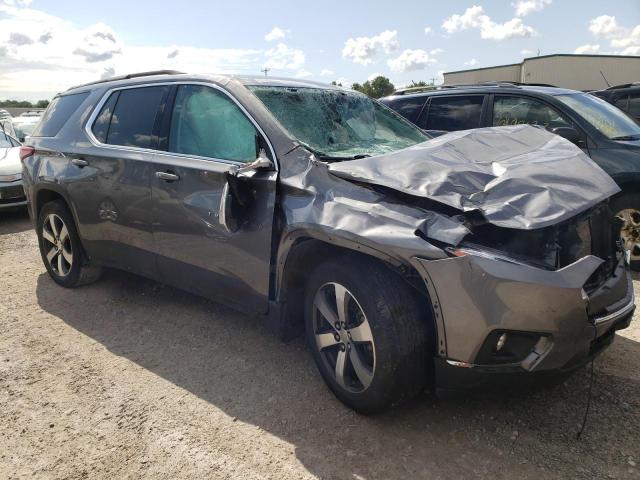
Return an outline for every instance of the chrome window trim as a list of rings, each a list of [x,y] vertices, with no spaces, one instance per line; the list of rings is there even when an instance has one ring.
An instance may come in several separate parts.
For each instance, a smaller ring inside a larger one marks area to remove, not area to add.
[[[225,95],[234,102],[250,121],[266,141],[274,161],[275,171],[279,172],[279,163],[273,147],[271,141],[260,126],[241,103],[229,92],[220,86],[213,83],[198,81],[172,81],[166,82],[148,83],[122,86],[109,89],[105,92],[100,100],[96,105],[88,119],[85,123],[84,130],[93,146],[101,148],[105,148],[131,152],[134,153],[151,153],[157,155],[163,156],[184,158],[208,163],[213,162],[231,165],[244,165],[248,163],[239,161],[164,151],[131,146],[113,145],[100,142],[94,135],[92,131],[92,127],[103,106],[114,92],[129,89],[159,86],[165,86],[198,85],[208,87],[218,91]]]

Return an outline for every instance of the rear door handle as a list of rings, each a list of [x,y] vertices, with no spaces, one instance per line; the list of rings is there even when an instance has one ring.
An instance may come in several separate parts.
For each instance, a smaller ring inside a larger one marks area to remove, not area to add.
[[[86,160],[79,158],[73,158],[71,161],[73,164],[81,168],[88,166],[88,162]]]
[[[156,173],[156,177],[165,181],[170,182],[176,181],[180,179],[179,175],[176,174],[170,171],[165,172],[159,171],[157,172]]]

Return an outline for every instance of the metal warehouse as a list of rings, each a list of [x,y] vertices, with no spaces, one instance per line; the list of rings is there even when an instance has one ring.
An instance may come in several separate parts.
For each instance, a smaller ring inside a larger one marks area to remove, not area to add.
[[[580,90],[593,90],[606,88],[611,85],[617,85],[640,81],[640,56],[604,55],[555,54],[526,58],[520,63],[448,72],[444,72],[444,85],[459,85],[493,81],[501,81],[550,84],[555,86]]]

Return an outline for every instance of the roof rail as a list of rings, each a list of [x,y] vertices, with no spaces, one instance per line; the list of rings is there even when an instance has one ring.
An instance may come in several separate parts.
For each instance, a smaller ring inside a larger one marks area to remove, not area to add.
[[[548,87],[557,88],[557,86],[551,84],[539,83],[524,83],[512,81],[486,81],[484,82],[480,82],[469,84],[456,84],[442,85],[437,88],[439,89],[452,88],[485,87],[489,86],[504,87],[509,87],[514,86],[518,87],[523,86],[531,86]]]
[[[438,87],[434,85],[428,85],[426,86],[410,87],[402,88],[395,90],[392,95],[403,95],[409,93],[417,93],[423,91],[429,91],[437,89]]]
[[[133,73],[125,75],[107,78],[96,81],[70,87],[67,91],[77,88],[82,87],[108,82],[120,80],[130,79],[149,76],[162,75],[168,75],[183,74],[184,72],[173,70],[155,70],[157,71],[152,71]]]
[[[640,82],[633,82],[629,83],[617,85],[612,86],[607,88],[606,90],[611,90],[623,88],[627,88],[635,86],[640,86]]]

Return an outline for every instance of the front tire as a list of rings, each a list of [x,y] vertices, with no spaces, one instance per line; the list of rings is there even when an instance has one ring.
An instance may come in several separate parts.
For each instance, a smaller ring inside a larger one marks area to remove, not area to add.
[[[361,413],[374,413],[411,399],[424,389],[428,379],[430,356],[427,328],[428,312],[427,302],[420,302],[417,293],[392,271],[372,259],[344,256],[322,264],[311,274],[305,294],[305,316],[307,341],[321,375],[331,390],[343,403]]]
[[[56,283],[64,287],[70,288],[93,282],[99,278],[101,271],[100,267],[95,266],[90,263],[84,254],[73,218],[65,204],[61,201],[51,201],[43,206],[38,216],[37,227],[38,242],[42,259],[49,274]]]

